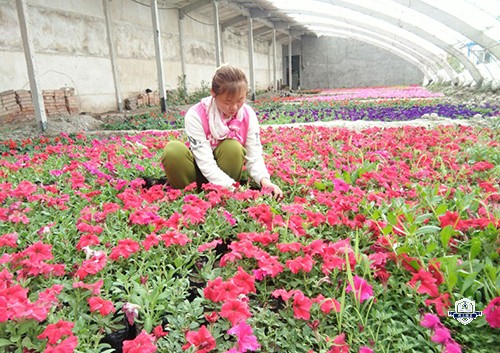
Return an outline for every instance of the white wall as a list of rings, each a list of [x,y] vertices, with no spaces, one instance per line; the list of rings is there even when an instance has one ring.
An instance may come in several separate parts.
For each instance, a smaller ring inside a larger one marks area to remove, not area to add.
[[[27,0],[27,12],[30,22],[35,52],[35,62],[42,90],[58,89],[62,87],[74,87],[81,103],[81,111],[99,113],[116,109],[115,88],[107,39],[105,18],[102,0]],[[158,90],[151,8],[129,0],[114,0],[109,2],[112,22],[112,29],[117,56],[118,77],[123,99],[133,97],[147,88]],[[7,90],[30,89],[16,8],[15,0],[0,0],[0,92]],[[201,87],[202,81],[210,82],[216,66],[213,26],[207,24],[213,20],[192,13],[182,20],[184,35],[186,78],[188,90],[192,91]],[[166,89],[176,89],[182,73],[178,10],[159,9]],[[223,62],[241,66],[249,76],[248,36],[226,31],[222,33]],[[256,89],[263,89],[270,86],[272,79],[272,49],[269,41],[259,41],[254,38],[254,59]],[[282,77],[281,60],[277,59],[277,79]],[[278,45],[277,57],[281,59],[281,46]]]

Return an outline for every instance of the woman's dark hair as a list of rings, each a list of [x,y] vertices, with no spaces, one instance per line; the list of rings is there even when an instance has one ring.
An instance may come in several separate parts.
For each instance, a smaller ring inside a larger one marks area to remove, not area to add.
[[[227,92],[231,96],[238,94],[243,91],[246,93],[248,89],[248,82],[245,74],[240,68],[229,65],[221,65],[216,71],[212,80],[212,89],[215,95],[221,95]]]

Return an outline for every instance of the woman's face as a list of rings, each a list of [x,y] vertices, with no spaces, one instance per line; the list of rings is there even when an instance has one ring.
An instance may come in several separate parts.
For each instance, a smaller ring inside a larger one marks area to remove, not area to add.
[[[212,95],[216,102],[218,108],[222,114],[224,118],[229,118],[236,114],[246,101],[246,91],[242,91],[234,94],[228,94],[228,92],[224,92],[223,94],[215,95],[212,91]]]

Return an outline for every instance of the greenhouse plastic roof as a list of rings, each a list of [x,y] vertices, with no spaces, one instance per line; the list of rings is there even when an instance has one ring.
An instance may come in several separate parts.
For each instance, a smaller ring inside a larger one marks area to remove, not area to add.
[[[418,66],[430,78],[441,82],[464,83],[468,82],[477,85],[492,84],[500,79],[500,5],[498,0],[311,0],[159,0],[158,5],[178,8],[181,16],[213,16],[214,1],[217,3],[219,22],[222,29],[243,32],[248,31],[248,19],[252,18],[252,28],[254,36],[270,40],[274,32],[281,41],[297,38],[305,34],[319,37],[328,36],[354,39],[368,43],[389,51]]]

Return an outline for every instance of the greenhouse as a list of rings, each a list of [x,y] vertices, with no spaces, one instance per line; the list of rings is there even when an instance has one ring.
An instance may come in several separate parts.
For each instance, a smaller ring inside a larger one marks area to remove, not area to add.
[[[391,353],[490,353],[499,350],[500,311],[500,3],[495,0],[0,0],[0,353],[151,353],[155,352],[220,353]]]

